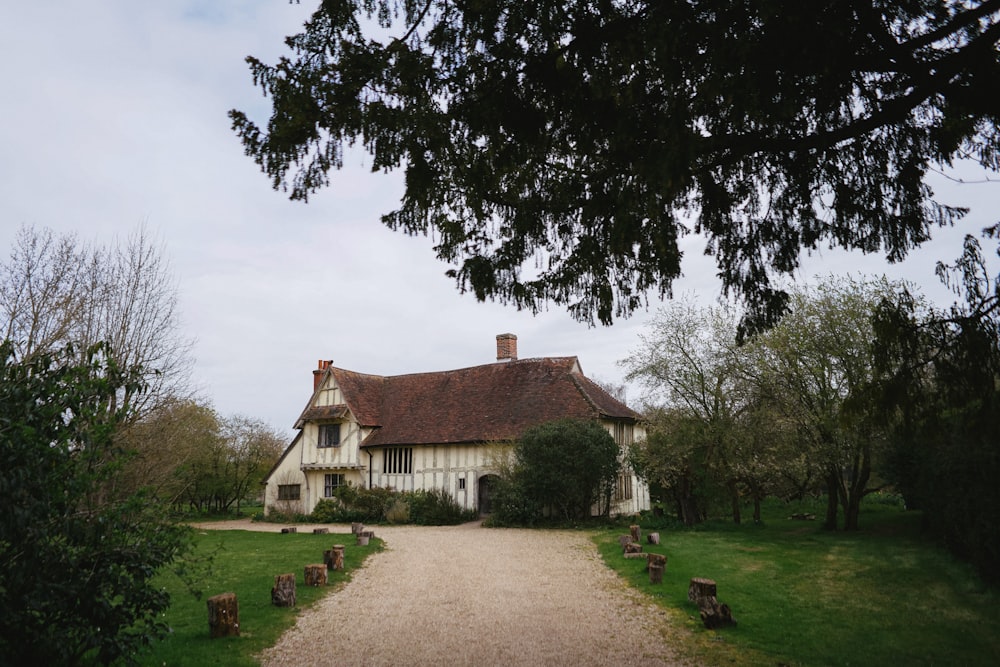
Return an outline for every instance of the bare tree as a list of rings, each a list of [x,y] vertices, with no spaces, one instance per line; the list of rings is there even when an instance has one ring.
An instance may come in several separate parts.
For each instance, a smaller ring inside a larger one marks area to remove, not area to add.
[[[0,314],[3,318],[3,338],[10,341],[17,356],[24,360],[40,351],[49,351],[73,337],[75,326],[79,319],[81,306],[85,298],[81,266],[85,259],[74,235],[57,237],[48,229],[38,231],[30,227],[22,227],[17,234],[7,262],[0,264]]]
[[[98,341],[109,343],[114,360],[122,367],[142,367],[145,392],[120,391],[118,407],[125,407],[138,420],[163,401],[190,398],[191,342],[181,337],[176,289],[163,248],[156,244],[142,224],[123,242],[117,241],[108,246],[90,248],[80,243],[75,235],[56,236],[51,230],[22,226],[7,263],[0,265],[0,307],[2,311],[4,336],[12,341],[21,358],[74,342],[81,350]]]

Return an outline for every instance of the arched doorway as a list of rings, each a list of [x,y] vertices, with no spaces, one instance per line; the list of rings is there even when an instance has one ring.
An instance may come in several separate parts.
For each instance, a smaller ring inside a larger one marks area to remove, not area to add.
[[[477,506],[480,514],[490,514],[492,511],[492,495],[499,477],[497,475],[487,474],[481,476],[478,481],[478,501]]]

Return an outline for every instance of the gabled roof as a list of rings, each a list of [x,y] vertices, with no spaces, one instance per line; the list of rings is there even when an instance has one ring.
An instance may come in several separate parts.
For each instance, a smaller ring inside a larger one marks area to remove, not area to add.
[[[327,370],[341,389],[347,407],[360,425],[375,428],[361,446],[466,443],[514,439],[529,426],[567,417],[587,419],[605,418],[633,422],[641,417],[581,373],[576,356],[508,361],[455,370],[384,377],[353,372],[331,366]],[[317,408],[307,407],[295,426],[300,428],[306,420],[317,418]]]

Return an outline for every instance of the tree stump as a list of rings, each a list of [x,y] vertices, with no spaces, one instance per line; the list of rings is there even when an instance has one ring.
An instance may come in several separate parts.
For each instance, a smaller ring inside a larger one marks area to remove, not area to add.
[[[329,528],[324,527],[322,528],[314,528],[313,530],[313,534],[328,534],[329,532]]]
[[[707,629],[716,629],[724,627],[733,626],[737,624],[728,605],[719,603],[713,595],[713,597],[703,598],[699,604],[700,614],[700,618]]]
[[[691,578],[689,583],[688,600],[700,605],[699,599],[710,597],[715,598],[717,594],[717,586],[714,580],[702,578]]]
[[[641,528],[638,524],[630,525],[630,534],[632,541],[637,543],[641,543]]]
[[[367,546],[369,543],[370,536],[359,533],[357,536],[357,545],[362,546]]]
[[[344,567],[344,545],[333,545],[332,549],[324,551],[324,562],[329,570],[342,570]]]
[[[284,534],[297,533],[297,527],[286,527],[281,529],[281,533]]]
[[[647,569],[655,566],[659,566],[665,568],[667,561],[667,556],[665,555],[650,553],[646,553],[647,563]]]
[[[345,546],[335,544],[332,548],[332,567],[329,569],[336,570],[344,570],[344,562]]]
[[[718,602],[717,597],[717,586],[714,580],[702,578],[692,578],[689,584],[688,599],[698,605],[701,619],[706,628],[713,629],[736,625],[736,621],[733,617],[729,606]]]
[[[374,530],[370,530],[366,529],[359,532],[359,535],[367,536],[369,538],[374,538],[375,534]]]
[[[363,530],[363,523],[353,522],[351,526],[352,526],[352,534],[356,535]]]
[[[624,551],[625,546],[633,542],[632,536],[628,534],[623,534],[618,537],[619,542]]]
[[[644,550],[641,544],[635,542],[631,542],[625,545],[624,550],[625,554],[634,553],[640,553]]]
[[[305,585],[315,587],[327,585],[327,566],[324,562],[319,564],[310,564],[305,566],[304,573],[304,579]]]
[[[623,558],[629,560],[636,559],[636,560],[640,559],[645,560],[646,558],[646,554],[639,552],[635,553],[624,553]]]
[[[647,535],[647,543],[654,545],[660,545],[660,536],[658,532],[654,532]]]
[[[276,575],[274,587],[271,592],[272,600],[272,604],[279,607],[291,607],[296,605],[296,592],[295,575],[291,573]]]
[[[233,636],[239,636],[239,625],[238,602],[235,593],[229,592],[210,597],[207,602],[210,638]]]
[[[649,564],[648,567],[650,584],[658,584],[662,583],[663,575],[665,569],[665,565],[655,564]]]

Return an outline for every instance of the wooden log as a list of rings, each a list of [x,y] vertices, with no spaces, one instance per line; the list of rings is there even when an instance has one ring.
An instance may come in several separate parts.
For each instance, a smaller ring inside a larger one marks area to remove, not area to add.
[[[640,559],[645,560],[646,554],[639,552],[635,553],[626,553],[622,556],[626,559]]]
[[[281,534],[286,534],[297,533],[297,527],[286,527],[281,529]]]
[[[344,570],[344,563],[345,545],[334,544],[332,548],[332,567],[329,569],[336,570]]]
[[[665,565],[655,564],[649,564],[648,567],[650,583],[654,584],[658,584],[662,583],[663,575],[665,569]]]
[[[714,580],[703,578],[691,578],[689,583],[688,600],[699,604],[699,599],[710,597],[715,598],[717,595],[717,586]]]
[[[329,532],[329,528],[324,527],[322,528],[314,528],[313,530],[313,534],[328,534]]]
[[[356,535],[363,530],[363,524],[358,522],[353,522],[352,525],[352,534]]]
[[[207,601],[209,630],[211,638],[234,636],[239,636],[239,624],[238,601],[235,593],[229,592],[210,597]]]
[[[647,541],[649,544],[658,545],[660,544],[660,536],[658,532],[654,532],[647,535]]]
[[[275,583],[271,592],[272,600],[272,604],[279,607],[291,607],[296,605],[296,591],[295,576],[292,572],[275,576]]]
[[[369,536],[359,533],[357,536],[357,545],[362,546],[367,546],[370,540]]]
[[[623,534],[618,537],[619,542],[624,551],[625,546],[633,542],[632,536],[629,534]]]
[[[636,542],[632,542],[624,546],[625,553],[641,553],[643,549],[642,545]]]
[[[657,566],[665,568],[667,561],[667,556],[666,555],[651,553],[646,553],[647,561],[647,569],[652,567]]]
[[[633,542],[641,543],[641,527],[635,523],[630,526],[630,534]]]
[[[374,530],[365,529],[365,530],[360,531],[359,534],[360,535],[366,536],[370,538],[374,538],[375,534]]]
[[[716,629],[724,627],[734,626],[737,624],[728,605],[719,603],[713,595],[702,599],[699,605],[700,618],[707,629]]]
[[[309,564],[304,567],[304,581],[305,585],[315,587],[327,585],[327,566],[324,562],[319,564]]]

